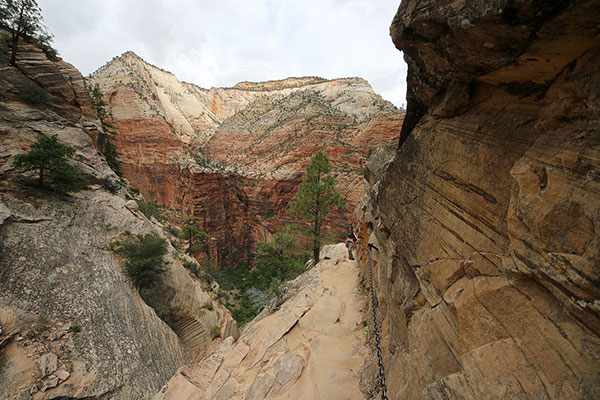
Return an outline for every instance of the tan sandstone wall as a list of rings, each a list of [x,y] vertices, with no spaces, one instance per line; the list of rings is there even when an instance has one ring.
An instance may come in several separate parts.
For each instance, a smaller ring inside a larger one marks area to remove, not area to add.
[[[600,397],[600,238],[600,127],[598,101],[600,90],[600,51],[597,28],[600,21],[599,1],[494,1],[452,2],[404,0],[391,26],[391,37],[409,64],[407,115],[398,150],[381,150],[368,166],[368,194],[359,212],[363,238],[377,244],[381,251],[375,254],[376,288],[383,327],[385,362],[391,399],[594,399]]]

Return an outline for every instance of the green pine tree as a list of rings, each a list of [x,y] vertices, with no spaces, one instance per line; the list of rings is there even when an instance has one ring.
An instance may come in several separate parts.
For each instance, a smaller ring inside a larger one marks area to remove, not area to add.
[[[183,224],[179,238],[188,241],[187,253],[191,255],[195,251],[205,248],[208,242],[209,236],[206,232],[200,230],[197,225],[197,221],[196,217],[191,216],[182,219]]]
[[[141,289],[149,289],[156,285],[160,280],[159,274],[166,270],[164,263],[163,257],[167,252],[167,244],[165,239],[150,234],[142,235],[141,234],[128,241],[121,244],[117,250],[121,255],[127,259],[126,270],[135,285]]]
[[[30,149],[27,153],[14,155],[13,166],[18,168],[22,168],[27,171],[32,170],[38,170],[39,176],[38,181],[41,187],[47,184],[47,177],[60,189],[67,192],[74,192],[83,189],[85,186],[80,170],[68,161],[75,154],[75,148],[60,142],[56,134],[51,136],[40,136],[35,142],[31,144]]]
[[[308,233],[313,245],[313,256],[315,261],[318,262],[320,255],[320,249],[322,242],[322,230],[325,219],[333,207],[344,207],[345,203],[341,195],[335,186],[335,180],[331,175],[331,167],[329,159],[323,151],[319,149],[311,158],[311,162],[305,169],[305,176],[296,194],[296,198],[290,204],[290,213],[312,223],[312,228]]]
[[[263,270],[275,269],[279,275],[279,281],[283,282],[288,279],[296,277],[301,271],[303,266],[301,262],[295,258],[293,253],[295,242],[295,237],[286,230],[285,232],[275,233],[271,242],[262,242],[257,245],[257,257],[256,264],[258,269]]]
[[[106,109],[107,103],[103,100],[103,95],[98,84],[96,84],[93,88],[90,94],[92,99],[92,102],[95,107],[103,128],[104,133],[99,133],[97,140],[97,146],[99,151],[105,156],[107,163],[118,176],[122,176],[121,163],[119,159],[120,155],[116,146],[117,134],[116,128],[110,123],[111,115]]]
[[[52,39],[52,35],[48,33],[46,28],[42,22],[43,19],[40,8],[35,0],[0,0],[0,25],[9,31],[11,36],[11,51],[10,64],[16,66],[16,57],[19,41],[24,38],[35,39],[40,45],[50,47],[49,43]]]

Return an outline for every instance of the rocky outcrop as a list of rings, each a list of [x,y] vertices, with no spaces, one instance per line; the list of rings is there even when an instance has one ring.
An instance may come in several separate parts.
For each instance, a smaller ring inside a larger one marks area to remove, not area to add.
[[[218,257],[211,259],[222,266],[232,266],[242,259],[250,259],[257,242],[267,239],[291,220],[285,212],[302,179],[303,169],[311,155],[318,149],[324,149],[331,158],[339,185],[348,203],[346,210],[336,210],[328,222],[328,227],[339,239],[343,233],[343,227],[362,194],[362,168],[368,154],[378,145],[398,136],[404,115],[374,93],[367,82],[359,78],[328,80],[317,78],[289,78],[284,80],[258,83],[242,82],[231,88],[213,88],[209,90],[178,81],[173,75],[148,64],[129,51],[115,59],[89,77],[89,84],[98,84],[105,95],[119,132],[117,145],[122,155],[124,176],[146,196],[185,215],[195,215],[203,229],[212,236],[210,253]]]
[[[236,327],[228,312],[215,301],[217,296],[182,266],[184,256],[169,246],[166,271],[161,274],[162,306],[170,327],[143,301],[125,273],[123,263],[111,250],[114,240],[124,233],[164,235],[160,226],[150,221],[141,213],[127,191],[114,183],[119,179],[94,148],[91,137],[102,130],[78,70],[63,61],[50,61],[35,47],[23,46],[17,59],[17,68],[5,65],[0,66],[0,208],[0,356],[0,399],[101,398],[121,399],[146,398],[157,391],[179,367],[193,359],[190,354],[200,357],[213,344],[209,330],[218,325],[223,333],[236,334]],[[31,173],[23,173],[12,166],[12,156],[23,152],[38,136],[56,134],[61,142],[75,147],[74,161],[84,175],[89,188],[70,196],[37,186]],[[26,104],[23,88],[36,86],[36,105]],[[181,318],[187,318],[187,325],[176,324]]]
[[[392,38],[409,63],[408,111],[399,147],[390,160],[370,166],[368,197],[360,212],[363,238],[377,244],[381,252],[375,252],[375,280],[384,335],[384,358],[390,398],[465,399],[591,399],[600,397],[600,291],[599,287],[600,255],[600,142],[597,97],[600,90],[599,3],[595,1],[562,2],[488,1],[465,2],[417,1],[407,0],[402,2],[391,28]]]
[[[365,343],[366,329],[364,314],[366,296],[360,287],[356,262],[347,260],[347,252],[343,244],[325,247],[323,251],[324,259],[313,268],[288,284],[277,304],[262,313],[246,327],[238,342],[226,340],[212,353],[199,363],[183,367],[156,396],[155,400],[210,399],[317,399],[328,398],[361,399],[365,398],[360,388],[360,372],[369,351]]]

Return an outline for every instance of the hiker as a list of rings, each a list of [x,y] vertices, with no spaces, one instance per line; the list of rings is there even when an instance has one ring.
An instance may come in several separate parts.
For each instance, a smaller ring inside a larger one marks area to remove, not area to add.
[[[346,246],[348,250],[348,257],[350,260],[354,260],[353,254],[352,251],[356,243],[357,239],[355,235],[354,236],[353,228],[352,224],[348,224],[348,229],[347,238],[345,242]]]

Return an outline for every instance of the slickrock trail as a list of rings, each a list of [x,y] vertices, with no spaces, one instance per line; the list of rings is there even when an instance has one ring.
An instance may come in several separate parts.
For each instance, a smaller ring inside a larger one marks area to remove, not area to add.
[[[265,311],[246,328],[237,342],[228,337],[217,349],[198,364],[183,366],[154,400],[217,399],[361,399],[365,398],[359,388],[359,372],[369,352],[364,324],[367,297],[359,287],[358,269],[356,262],[347,260],[347,254],[343,243],[324,248],[324,257],[329,257],[289,284],[283,295],[286,299],[279,309],[271,313]]]

